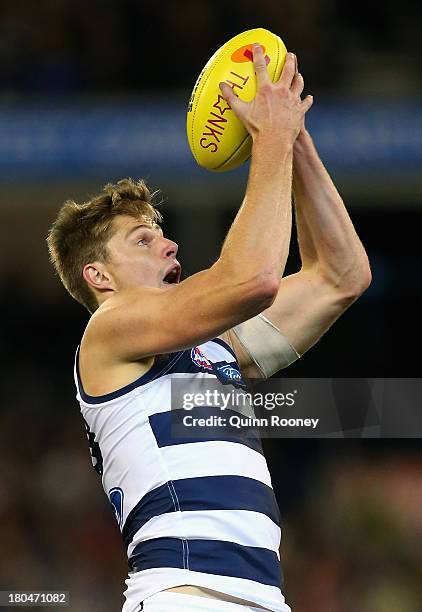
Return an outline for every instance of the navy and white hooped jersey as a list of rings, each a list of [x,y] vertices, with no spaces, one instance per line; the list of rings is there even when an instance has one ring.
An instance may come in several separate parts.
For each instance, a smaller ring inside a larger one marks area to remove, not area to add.
[[[208,588],[251,601],[275,612],[290,612],[282,594],[282,577],[279,554],[281,533],[279,512],[259,437],[246,437],[241,429],[220,429],[218,434],[207,438],[207,429],[201,438],[173,438],[170,431],[171,401],[170,383],[172,378],[186,378],[186,392],[192,381],[199,382],[201,378],[218,377],[226,383],[241,384],[241,375],[232,349],[222,339],[214,339],[191,349],[176,352],[157,360],[146,374],[119,390],[102,396],[89,396],[84,392],[78,370],[78,349],[75,361],[75,385],[90,445],[94,467],[101,476],[105,492],[114,509],[127,552],[130,570],[125,595],[128,601],[139,601],[159,591],[184,584]],[[205,407],[200,407],[200,416],[204,415]]]

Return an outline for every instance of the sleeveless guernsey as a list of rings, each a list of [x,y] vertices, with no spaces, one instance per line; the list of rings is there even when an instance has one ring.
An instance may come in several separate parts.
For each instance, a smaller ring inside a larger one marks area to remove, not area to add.
[[[279,553],[281,534],[279,512],[259,437],[246,437],[241,429],[219,429],[219,434],[207,438],[207,429],[201,438],[175,438],[171,436],[171,403],[170,384],[172,378],[185,379],[187,393],[191,382],[215,376],[228,385],[237,383],[241,377],[235,355],[229,345],[220,339],[214,339],[191,349],[172,353],[158,360],[145,375],[117,391],[101,396],[89,396],[84,392],[79,375],[78,361],[79,347],[76,353],[74,374],[77,394],[88,437],[94,467],[102,479],[103,488],[114,510],[127,552],[129,567],[126,595],[127,602],[138,602],[162,590],[185,584],[208,588],[253,602],[275,612],[290,612],[282,594],[282,576]],[[191,415],[205,416],[213,408],[199,407],[189,411]]]

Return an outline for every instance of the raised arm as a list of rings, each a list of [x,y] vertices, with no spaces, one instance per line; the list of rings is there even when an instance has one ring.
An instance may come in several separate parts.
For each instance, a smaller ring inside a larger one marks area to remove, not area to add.
[[[218,260],[211,268],[194,275],[169,290],[142,287],[120,292],[108,299],[92,318],[86,333],[98,344],[102,342],[117,360],[138,360],[143,357],[185,348],[212,338],[236,324],[252,317],[270,305],[276,296],[284,268],[290,236],[289,211],[291,204],[291,190],[293,145],[303,121],[303,116],[312,103],[310,99],[303,101],[292,86],[295,72],[295,60],[292,54],[288,57],[280,80],[276,85],[270,82],[262,50],[259,46],[254,52],[254,62],[258,83],[257,95],[253,102],[245,103],[235,97],[230,87],[222,85],[222,92],[236,114],[240,116],[252,137],[252,159],[246,194],[236,219],[230,229]]]
[[[293,180],[298,236],[302,265],[300,272],[282,279],[275,302],[264,313],[285,335],[299,354],[303,354],[364,291],[369,286],[371,279],[370,267],[365,250],[357,234],[343,201],[322,162],[308,132],[303,128],[294,146],[294,167]]]
[[[253,377],[261,377],[264,369],[258,368],[252,356],[255,352],[267,366],[267,376],[285,366],[308,350],[349,306],[364,292],[371,282],[371,271],[365,250],[355,230],[345,205],[318,154],[311,137],[303,126],[294,146],[293,183],[297,232],[302,265],[300,271],[282,279],[274,303],[262,313],[274,327],[269,326],[256,317],[242,324],[237,335],[230,331],[227,336],[236,352],[244,374]],[[246,349],[239,340],[242,336],[249,344]],[[262,341],[258,340],[258,328]],[[282,335],[277,334],[276,327]]]

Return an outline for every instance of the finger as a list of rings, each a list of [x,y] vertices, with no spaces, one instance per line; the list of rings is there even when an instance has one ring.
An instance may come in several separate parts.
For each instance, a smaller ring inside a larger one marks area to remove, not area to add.
[[[301,106],[302,109],[305,114],[312,106],[314,100],[312,95],[307,95],[305,99],[302,101]]]
[[[258,87],[264,83],[270,82],[270,80],[267,69],[267,65],[265,59],[262,46],[258,43],[255,43],[252,48],[253,52],[253,59],[254,67],[257,77],[257,81]]]
[[[219,85],[223,97],[230,106],[238,117],[240,112],[241,115],[243,109],[248,106],[248,104],[235,95],[232,88],[228,84],[224,82],[220,82]]]
[[[296,69],[296,61],[294,53],[289,52],[286,57],[285,63],[279,80],[279,83],[289,88],[291,87],[292,81],[295,75]]]
[[[299,96],[302,94],[304,87],[304,81],[303,76],[299,73],[298,73],[294,76],[291,87],[291,90],[295,95]]]

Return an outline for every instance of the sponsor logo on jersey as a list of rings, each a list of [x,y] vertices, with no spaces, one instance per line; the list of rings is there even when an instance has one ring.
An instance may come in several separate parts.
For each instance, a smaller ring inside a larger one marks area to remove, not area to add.
[[[246,386],[242,378],[241,372],[239,370],[236,362],[229,363],[225,362],[219,362],[213,364],[213,368],[214,372],[219,380],[224,384],[231,384],[237,387],[244,387]]]
[[[123,504],[124,494],[122,489],[118,487],[114,487],[109,492],[109,498],[114,510],[116,519],[118,523],[120,529],[122,528],[123,514]]]

